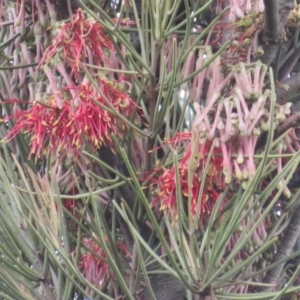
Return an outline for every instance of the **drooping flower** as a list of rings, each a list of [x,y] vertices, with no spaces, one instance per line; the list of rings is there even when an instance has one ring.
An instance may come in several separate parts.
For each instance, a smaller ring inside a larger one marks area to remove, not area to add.
[[[82,274],[92,283],[97,286],[104,283],[109,279],[111,275],[110,268],[106,260],[106,255],[103,249],[90,238],[88,239],[83,239],[82,244],[95,253],[100,257],[96,257],[93,253],[87,251],[80,256],[79,261],[79,266],[82,270]]]
[[[178,165],[179,178],[179,182],[176,181],[176,166],[162,170],[157,170],[159,175],[154,183],[158,195],[151,204],[154,206],[158,204],[160,208],[171,215],[175,221],[178,212],[177,201],[177,183],[179,184],[182,196],[184,201],[187,205],[189,197],[191,205],[189,213],[195,216],[197,212],[197,207],[199,206],[199,213],[208,215],[211,211],[221,192],[225,188],[222,170],[222,165],[221,148],[215,145],[211,159],[208,162],[208,157],[212,144],[211,140],[204,143],[197,143],[196,146],[191,143],[191,133],[186,133],[180,137],[179,135],[172,139],[173,147],[179,142],[186,141],[186,148],[184,156]],[[204,190],[200,196],[200,187],[204,179]],[[208,174],[203,174],[206,168]]]
[[[227,92],[224,97],[220,92],[224,89],[224,83],[228,85],[228,79],[221,80],[220,75],[216,72],[211,71],[209,86],[206,101],[204,108],[195,101],[194,106],[196,114],[193,123],[193,130],[201,131],[202,135],[202,140],[208,139],[210,141],[218,140],[222,151],[223,160],[222,167],[225,183],[228,184],[234,180],[238,180],[245,188],[248,181],[252,179],[256,170],[256,164],[254,160],[254,153],[257,140],[260,134],[264,130],[268,130],[267,127],[270,122],[270,116],[268,102],[270,98],[270,90],[263,90],[263,84],[266,72],[266,66],[262,65],[260,61],[256,63],[247,65],[241,63],[232,68],[232,72],[225,77],[230,79],[232,84],[234,77],[235,85],[227,87]],[[238,161],[232,156],[238,154]]]
[[[246,13],[248,15],[252,13],[256,13],[263,12],[264,10],[264,4],[263,0],[257,0],[253,1],[247,0],[230,0],[230,8],[229,19],[231,22],[235,22],[237,18],[243,19]]]
[[[45,52],[41,60],[39,65],[46,63],[51,63],[55,57],[59,58],[63,57],[65,62],[71,67],[71,74],[76,74],[78,70],[80,62],[86,62],[98,66],[109,66],[109,52],[116,52],[112,42],[107,36],[104,28],[100,23],[93,20],[85,18],[82,11],[79,9],[73,16],[70,22],[62,23],[57,29],[57,33],[50,47]]]
[[[61,108],[57,104],[57,100],[52,96],[44,102],[35,102],[26,110],[19,110],[13,116],[9,116],[4,120],[15,119],[15,124],[8,134],[7,139],[12,139],[19,133],[23,131],[30,139],[31,144],[30,155],[40,157],[48,153],[60,154],[70,152],[75,155],[84,145],[98,148],[102,145],[107,145],[113,147],[112,135],[122,137],[127,130],[129,125],[120,116],[128,120],[137,108],[136,103],[131,99],[127,93],[117,89],[117,83],[109,82],[102,79],[98,82],[102,94],[98,93],[94,86],[88,83],[77,87],[67,87],[57,96],[61,98]],[[24,103],[24,101],[15,100],[9,101],[3,103]],[[139,122],[139,116],[136,114],[135,121]],[[31,103],[25,102],[26,104],[31,105]],[[74,97],[71,96],[71,90]]]
[[[158,178],[155,182],[156,189],[158,196],[154,201],[154,205],[159,204],[161,209],[172,213],[176,219],[177,214],[178,188],[176,184],[180,185],[181,196],[190,203],[189,214],[196,215],[196,208],[200,206],[200,213],[210,211],[225,185],[236,183],[246,188],[255,175],[260,159],[255,157],[256,144],[261,133],[270,129],[271,115],[270,109],[271,91],[263,88],[267,68],[259,62],[252,64],[240,64],[234,67],[224,80],[218,71],[219,66],[212,63],[211,68],[205,71],[206,76],[202,77],[198,74],[199,78],[194,78],[194,87],[196,91],[199,83],[201,88],[205,79],[208,88],[207,97],[204,104],[199,98],[193,100],[195,115],[190,133],[179,133],[170,142],[173,148],[177,148],[178,143],[184,141],[183,157],[178,164],[179,180],[176,180],[176,166],[172,166],[161,171]],[[290,112],[287,106],[275,106],[273,129],[286,119]],[[211,160],[207,160],[210,149],[214,144]],[[280,174],[281,158],[278,158],[278,171]],[[207,174],[202,176],[206,165]],[[201,184],[204,188],[202,194],[200,190]],[[284,138],[292,138],[291,133]],[[226,93],[223,92],[226,86]],[[297,143],[293,146],[297,148]]]
[[[107,281],[111,278],[113,274],[108,262],[107,261],[107,256],[104,250],[91,238],[84,238],[81,243],[89,250],[84,250],[82,254],[80,255],[79,260],[79,267],[82,273],[89,282],[96,286],[100,288],[106,285]],[[129,255],[125,245],[119,241],[118,241],[116,245],[121,254],[125,256]]]

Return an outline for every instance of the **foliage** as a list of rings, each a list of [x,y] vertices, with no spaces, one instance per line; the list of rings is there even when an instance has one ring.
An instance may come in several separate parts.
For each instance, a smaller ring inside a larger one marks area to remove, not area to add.
[[[300,161],[298,96],[299,82],[297,65],[299,58],[299,8],[289,1],[166,1],[87,1],[20,0],[1,2],[0,89],[1,98],[0,215],[0,299],[220,299],[294,299],[300,291],[297,275],[300,268],[295,262],[300,249],[294,246],[300,234],[298,166]]]

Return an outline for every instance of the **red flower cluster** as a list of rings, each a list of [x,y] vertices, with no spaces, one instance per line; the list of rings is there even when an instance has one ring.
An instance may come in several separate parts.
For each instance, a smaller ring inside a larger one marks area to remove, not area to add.
[[[63,23],[58,30],[58,34],[54,39],[51,46],[46,50],[40,63],[40,65],[53,59],[58,54],[65,59],[63,61],[74,60],[68,65],[72,66],[72,73],[77,73],[79,62],[88,62],[98,66],[103,65],[109,66],[109,64],[107,52],[111,51],[115,53],[115,49],[110,39],[106,36],[104,27],[100,24],[91,19],[85,19],[81,10],[79,9],[76,14],[74,14],[71,22]]]
[[[105,285],[106,281],[110,279],[111,275],[111,270],[109,265],[106,261],[107,257],[104,250],[96,243],[90,238],[85,238],[82,242],[84,246],[85,246],[93,252],[97,254],[99,257],[95,256],[92,252],[87,251],[79,256],[79,266],[82,272],[86,279],[97,286],[101,286]],[[125,245],[121,242],[117,242],[117,247],[124,256],[129,255]]]
[[[67,94],[72,91],[76,96],[76,101],[62,99],[62,108],[58,107],[57,102],[52,96],[47,103],[34,102],[30,109],[17,111],[14,115],[6,118],[5,121],[12,119],[16,120],[15,126],[9,131],[7,138],[12,139],[23,130],[30,137],[31,141],[31,146],[30,155],[34,154],[37,158],[48,153],[65,153],[71,151],[76,155],[77,151],[85,144],[97,148],[104,144],[109,146],[113,146],[111,135],[122,136],[129,126],[116,115],[117,112],[127,119],[133,115],[134,111],[137,107],[134,101],[129,97],[127,93],[122,92],[115,87],[116,84],[99,79],[99,84],[102,95],[100,95],[92,85],[88,84],[70,88],[65,88],[60,94]],[[24,101],[12,100],[3,103],[24,103]],[[138,115],[135,120],[139,121]]]
[[[212,146],[212,142],[208,141],[202,144],[198,143],[196,151],[192,151],[197,155],[192,154],[191,133],[184,133],[184,139],[189,142],[183,158],[178,165],[179,177],[179,183],[183,198],[187,200],[190,195],[191,199],[190,213],[195,217],[198,204],[200,209],[200,214],[203,213],[209,214],[211,211],[220,194],[219,190],[224,189],[224,177],[222,173],[222,151],[220,147],[214,147],[212,156],[210,162],[207,160],[209,152]],[[156,197],[152,203],[153,206],[159,204],[161,209],[172,215],[176,220],[177,214],[176,177],[176,167],[172,166],[171,168],[163,171],[159,170],[159,177],[154,184],[157,186],[158,197]],[[203,193],[200,195],[201,182],[203,179],[204,171],[208,162],[209,164],[205,180]],[[181,138],[176,137],[172,140],[178,142]]]

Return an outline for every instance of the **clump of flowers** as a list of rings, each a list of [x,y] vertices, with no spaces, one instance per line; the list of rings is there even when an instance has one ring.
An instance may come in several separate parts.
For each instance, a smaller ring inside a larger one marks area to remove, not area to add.
[[[71,66],[71,74],[77,74],[79,68],[79,64],[83,62],[99,66],[110,66],[109,57],[109,53],[116,51],[111,40],[108,38],[102,25],[92,19],[87,19],[83,17],[83,12],[79,9],[70,22],[62,23],[57,29],[57,33],[50,47],[45,52],[40,64],[41,65],[45,63],[53,63],[54,58],[63,58],[66,63]]]
[[[230,8],[229,19],[231,22],[235,22],[237,18],[243,19],[245,16],[245,14],[257,13],[265,11],[264,10],[264,4],[263,0],[257,0],[253,1],[247,0],[231,0],[230,3]]]
[[[200,207],[200,213],[205,214],[209,213],[225,186],[234,183],[246,188],[254,176],[260,160],[255,158],[255,151],[258,139],[264,132],[268,132],[271,127],[271,118],[273,117],[272,129],[276,129],[290,114],[290,104],[276,105],[274,116],[271,116],[270,106],[271,98],[271,91],[264,88],[264,80],[267,69],[261,62],[249,64],[240,63],[224,75],[221,68],[221,58],[217,58],[210,66],[195,76],[190,94],[194,99],[195,115],[190,134],[184,133],[185,148],[183,158],[178,164],[179,182],[176,178],[176,165],[163,170],[155,183],[158,195],[153,204],[160,203],[160,208],[171,214],[176,218],[177,214],[177,193],[176,184],[180,186],[182,196],[191,204],[188,210],[190,214],[195,215],[197,206]],[[200,68],[204,61],[204,50],[200,48],[199,57],[196,63],[196,68]],[[282,162],[279,156],[277,163],[279,173],[282,169]],[[206,100],[201,93],[206,85]],[[278,154],[282,153],[282,147],[277,148]],[[178,140],[180,133],[173,139]],[[289,195],[287,189],[284,194]],[[292,143],[286,142],[289,147]],[[291,134],[286,138],[292,138]],[[200,190],[201,184],[204,189]],[[187,63],[186,68],[190,68]]]
[[[196,102],[194,104],[196,115],[193,124],[193,129],[201,132],[201,139],[210,141],[217,140],[220,144],[222,151],[223,161],[222,166],[226,184],[230,183],[234,177],[245,186],[249,180],[253,179],[256,169],[256,165],[254,161],[254,153],[257,140],[262,132],[270,129],[270,114],[269,110],[270,98],[270,90],[263,90],[264,79],[266,72],[266,67],[259,62],[258,63],[246,65],[242,63],[234,67],[227,77],[227,82],[235,83],[229,91],[227,85],[227,97],[221,97],[225,88],[224,83],[226,80],[222,80],[218,74],[221,70],[212,73],[212,76],[216,78],[211,80],[205,105],[203,108]],[[214,64],[216,69],[221,68]]]
[[[113,275],[110,267],[107,261],[107,257],[105,251],[91,238],[84,238],[81,243],[89,250],[84,250],[84,252],[80,255],[79,260],[79,267],[87,280],[99,288],[100,290],[105,287],[108,281]],[[120,252],[124,257],[128,255],[128,252],[124,243],[118,242],[117,241],[116,246]]]
[[[68,152],[76,156],[85,147],[100,148],[103,144],[113,148],[112,135],[122,138],[129,127],[131,117],[136,125],[139,121],[139,108],[127,92],[131,87],[129,82],[122,80],[117,81],[106,71],[102,73],[96,72],[93,66],[104,67],[110,67],[110,55],[116,53],[112,41],[108,38],[102,25],[92,19],[85,18],[80,8],[73,16],[70,22],[60,24],[56,29],[54,41],[45,52],[38,67],[42,67],[47,79],[48,92],[42,97],[38,97],[34,91],[30,91],[31,95],[37,97],[32,102],[20,101],[16,99],[2,102],[5,104],[13,103],[15,107],[20,105],[28,109],[15,111],[13,115],[5,117],[3,121],[15,120],[15,124],[8,134],[6,139],[11,140],[22,131],[30,138],[31,148],[29,154],[39,158],[48,153],[62,156]],[[92,83],[84,74],[89,73],[89,78],[94,78]]]
[[[184,149],[184,155],[182,159],[178,164],[179,182],[176,182],[176,167],[172,166],[170,169],[158,170],[159,176],[155,183],[158,191],[158,195],[151,204],[154,206],[160,204],[160,209],[170,213],[175,221],[177,214],[177,183],[180,187],[181,191],[183,197],[189,200],[190,206],[188,211],[195,217],[198,208],[200,214],[209,214],[225,186],[222,171],[222,150],[219,145],[215,145],[210,141],[203,143],[199,142],[199,138],[198,134],[194,132],[194,134],[186,133],[182,135],[178,134],[175,138],[169,141],[172,145],[172,147],[176,147],[179,142],[185,144]],[[205,181],[203,191],[200,192],[201,183],[204,177],[205,174]],[[210,160],[208,160],[210,149],[214,149],[213,150]],[[207,170],[206,174],[203,173]]]
[[[76,155],[77,151],[85,145],[98,148],[102,145],[113,147],[112,135],[122,137],[128,128],[128,124],[120,119],[118,114],[128,119],[134,114],[134,111],[137,107],[134,101],[126,93],[119,90],[116,83],[111,82],[100,79],[98,82],[101,94],[89,83],[78,86],[64,88],[58,96],[62,106],[58,107],[56,99],[53,96],[42,102],[35,102],[26,110],[19,110],[12,116],[6,118],[5,121],[12,119],[16,120],[15,126],[8,132],[7,139],[12,139],[22,131],[30,137],[31,145],[30,154],[39,157],[49,153],[60,154],[71,152]],[[20,103],[24,104],[24,101],[12,100],[3,103]],[[137,115],[134,121],[139,122],[139,118]]]

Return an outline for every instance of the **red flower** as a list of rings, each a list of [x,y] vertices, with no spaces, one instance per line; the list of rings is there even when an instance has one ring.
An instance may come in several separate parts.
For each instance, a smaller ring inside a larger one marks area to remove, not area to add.
[[[106,282],[110,277],[110,270],[109,266],[106,261],[106,255],[103,249],[91,239],[83,239],[82,243],[89,249],[96,253],[100,257],[104,259],[100,259],[90,252],[87,251],[79,257],[79,266],[82,270],[82,274],[92,283],[96,285],[100,285],[103,281]]]
[[[191,143],[188,144],[184,157],[178,165],[179,177],[179,182],[183,198],[187,200],[189,195],[191,196],[191,209],[190,213],[194,216],[196,215],[197,207],[200,203],[200,214],[209,214],[211,211],[220,194],[219,190],[224,188],[224,177],[222,173],[222,155],[221,157],[222,150],[218,147],[213,148],[214,153],[209,163],[208,172],[206,175],[202,197],[199,200],[199,194],[204,171],[207,163],[207,157],[212,146],[212,142],[208,141],[203,144],[199,143],[197,147],[196,156],[192,157]],[[174,165],[170,169],[166,169],[159,177],[154,184],[157,186],[158,195],[154,200],[152,204],[153,206],[159,203],[161,209],[173,215],[174,219],[177,217],[176,180],[176,170]],[[184,141],[191,140],[191,134],[185,133],[183,137]],[[177,143],[181,138],[177,136],[171,140]],[[191,172],[191,184],[189,182],[188,173]],[[191,165],[194,170],[191,171]]]
[[[58,32],[50,47],[45,52],[40,64],[41,65],[45,62],[47,62],[57,55],[64,58],[64,61],[71,61],[70,66],[72,66],[72,73],[76,73],[78,68],[79,62],[87,62],[98,66],[103,65],[109,65],[108,56],[107,52],[111,51],[115,53],[115,49],[110,39],[106,36],[104,27],[99,23],[97,23],[91,19],[85,19],[81,10],[79,9],[76,14],[73,15],[73,19],[69,22],[62,25],[58,28]]]
[[[68,211],[73,212],[76,207],[76,200],[72,199],[66,199],[62,202],[63,204],[63,205]]]
[[[84,250],[84,253],[80,255],[79,260],[79,267],[86,279],[90,281],[93,284],[97,286],[102,286],[111,278],[112,274],[111,270],[107,262],[107,257],[105,251],[96,243],[90,238],[86,238],[82,240],[82,244],[92,251]],[[122,242],[117,242],[117,248],[119,249],[120,253],[127,257],[128,253],[126,246]],[[94,254],[96,252],[97,256]]]
[[[63,99],[61,108],[58,107],[57,102],[52,96],[46,104],[37,102],[33,103],[31,108],[27,110],[21,110],[6,119],[15,119],[15,125],[9,132],[7,138],[12,139],[23,130],[30,137],[31,143],[30,155],[34,155],[39,157],[47,153],[57,153],[61,154],[71,151],[75,154],[85,145],[97,148],[104,144],[113,147],[112,135],[121,136],[127,131],[128,125],[115,114],[114,111],[128,119],[133,115],[134,111],[137,107],[134,101],[125,93],[120,91],[115,88],[116,84],[111,82],[100,80],[99,84],[102,95],[99,94],[94,87],[88,84],[77,87],[66,88],[61,92],[62,96],[72,90],[76,95],[76,106],[75,99]],[[12,100],[3,103],[24,103],[24,101]],[[134,120],[139,121],[138,115]]]

